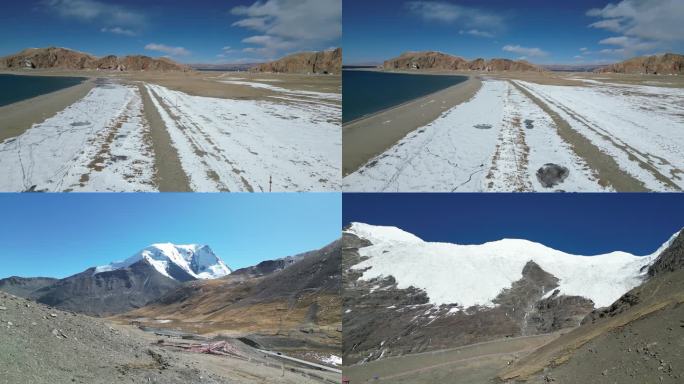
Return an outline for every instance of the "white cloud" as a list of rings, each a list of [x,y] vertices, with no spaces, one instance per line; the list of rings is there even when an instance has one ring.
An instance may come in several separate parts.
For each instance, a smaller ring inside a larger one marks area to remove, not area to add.
[[[98,22],[102,24],[109,25],[140,26],[145,25],[145,16],[141,13],[132,10],[122,6],[109,4],[104,2],[93,0],[43,0],[38,4],[46,11],[57,14],[62,17],[75,19],[86,22]]]
[[[591,9],[587,12],[588,16],[602,19],[589,25],[593,28],[602,29],[622,35],[605,39],[599,43],[619,46],[620,48],[602,50],[601,52],[609,54],[631,55],[656,48],[671,48],[672,44],[684,42],[684,36],[681,25],[684,18],[684,0],[623,0],[615,4],[611,3],[602,8]]]
[[[170,56],[185,56],[190,55],[190,51],[189,51],[182,47],[177,47],[169,46],[162,44],[151,43],[143,47],[147,50],[156,51],[165,53]]]
[[[471,29],[469,30],[460,30],[459,33],[460,35],[466,34],[474,36],[479,37],[491,38],[494,37],[494,34],[486,31],[482,31],[477,29]]]
[[[481,28],[500,31],[504,26],[504,21],[501,16],[475,8],[463,6],[441,1],[410,1],[405,3],[407,9],[425,20],[431,22],[458,23],[463,25],[468,28]]]
[[[684,19],[684,1],[678,0],[652,0],[648,1],[638,0],[624,0],[616,4],[611,3],[600,9],[592,9],[588,11],[587,15],[604,19],[590,25],[595,28],[607,29],[613,32],[620,32],[627,36],[648,40],[665,41],[684,41],[681,24]]]
[[[603,49],[600,53],[609,54],[615,54],[627,56],[633,55],[638,52],[651,50],[658,47],[658,43],[650,41],[642,41],[641,39],[622,36],[617,36],[604,39],[598,42],[599,44],[608,45],[613,45],[620,48]]]
[[[580,50],[578,51],[583,52],[587,52],[588,50],[588,48],[584,47],[578,49]]]
[[[289,50],[318,49],[336,42],[340,37],[342,32],[342,0],[259,0],[249,6],[240,6],[232,8],[231,13],[244,18],[233,23],[232,26],[246,28],[260,33],[244,39],[244,43],[257,46],[244,49],[242,51],[257,53],[266,56],[274,56]]]
[[[547,56],[549,54],[539,48],[535,48],[523,47],[519,45],[507,45],[502,48],[504,51],[511,52],[519,54],[528,56],[537,57]]]
[[[115,27],[109,28],[105,27],[101,29],[101,32],[110,33],[128,36],[135,36],[136,34],[135,32],[129,29],[122,28],[120,27]]]

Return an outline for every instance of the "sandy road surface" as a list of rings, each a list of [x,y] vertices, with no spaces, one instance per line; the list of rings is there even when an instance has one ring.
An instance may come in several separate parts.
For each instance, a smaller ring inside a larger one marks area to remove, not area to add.
[[[460,384],[479,384],[490,383],[500,369],[507,366],[509,362],[527,354],[542,345],[556,338],[558,334],[550,334],[497,340],[448,350],[430,352],[391,358],[343,368],[344,375],[349,376],[352,383],[358,383],[382,381],[397,383],[406,383],[425,384],[438,382]]]

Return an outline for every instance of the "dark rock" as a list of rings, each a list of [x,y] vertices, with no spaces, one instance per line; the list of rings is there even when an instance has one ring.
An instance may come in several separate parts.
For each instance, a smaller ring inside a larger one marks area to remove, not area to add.
[[[546,188],[550,188],[557,185],[561,183],[568,177],[569,173],[568,168],[555,164],[551,163],[547,163],[539,169],[536,173],[537,178],[542,185]]]

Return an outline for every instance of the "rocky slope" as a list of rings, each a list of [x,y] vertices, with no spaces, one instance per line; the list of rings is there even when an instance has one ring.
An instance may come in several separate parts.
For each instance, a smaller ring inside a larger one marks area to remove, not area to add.
[[[488,72],[507,71],[543,71],[543,69],[525,61],[515,61],[508,59],[502,59],[498,58],[487,60],[480,58],[469,61],[462,58],[439,52],[429,51],[423,51],[419,52],[407,52],[397,57],[384,62],[383,68],[389,70],[425,70],[448,71],[484,71]]]
[[[0,69],[12,70],[43,69],[76,70],[98,70],[121,71],[189,71],[189,67],[174,62],[165,58],[153,58],[146,56],[131,56],[119,57],[111,55],[99,58],[92,55],[64,48],[54,47],[47,48],[30,48],[13,55],[0,58]]]
[[[500,380],[507,382],[545,383],[549,382],[576,383],[592,382],[597,383],[680,383],[684,378],[684,305],[684,233],[680,233],[649,268],[649,279],[642,284],[626,293],[607,308],[598,309],[587,316],[579,327],[553,341],[513,364],[499,375]]]
[[[0,378],[0,383],[111,383],[115,382],[156,383],[224,383],[226,379],[199,370],[196,364],[186,360],[180,355],[172,355],[123,330],[117,329],[103,320],[61,311],[4,293],[0,293]]]
[[[537,244],[506,241],[470,246],[457,246],[450,244],[428,243],[395,228],[354,225],[344,235],[343,269],[344,273],[343,307],[345,311],[343,318],[345,333],[343,348],[345,365],[392,356],[449,348],[508,337],[542,334],[578,326],[585,317],[601,305],[607,305],[647,278],[647,266],[659,255],[666,255],[673,243],[668,243],[651,256],[640,257],[619,253],[591,257],[569,256]],[[600,279],[612,286],[621,288],[607,296]],[[444,264],[451,259],[459,267],[455,270]],[[422,266],[434,270],[429,274]],[[443,284],[447,290],[439,290]]]
[[[667,53],[661,55],[636,57],[622,62],[606,66],[595,70],[595,72],[604,73],[616,73],[639,74],[680,74],[684,73],[684,56],[679,54]]]
[[[281,262],[270,262],[264,267],[240,270],[222,279],[190,282],[170,292],[147,306],[119,316],[122,321],[134,321],[150,326],[178,329],[206,334],[226,333],[243,335],[260,344],[279,349],[298,348],[319,349],[338,352],[341,339],[341,277],[340,272],[341,242],[337,241],[324,248],[295,257],[296,261],[280,269]]]
[[[275,61],[258,65],[250,70],[257,72],[288,73],[336,74],[340,74],[342,63],[342,51],[340,47],[335,49],[315,52],[303,52],[290,55]]]
[[[3,291],[19,297],[29,297],[32,292],[55,283],[59,279],[45,277],[25,278],[14,276],[8,278],[0,279],[0,291]]]
[[[62,279],[51,285],[40,289],[31,293],[30,297],[41,303],[65,310],[96,316],[107,316],[143,306],[181,285],[180,281],[164,276],[148,263],[141,261],[123,269],[99,273],[92,268],[78,274]]]

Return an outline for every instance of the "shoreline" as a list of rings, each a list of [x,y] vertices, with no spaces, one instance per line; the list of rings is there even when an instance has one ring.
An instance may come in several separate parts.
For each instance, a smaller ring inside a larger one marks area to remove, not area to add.
[[[86,96],[95,85],[95,78],[87,78],[82,83],[38,96],[20,101],[0,107],[0,142],[21,135],[35,124],[40,123],[60,112],[77,101]]]
[[[442,89],[423,95],[377,111],[362,116],[346,122],[342,122],[342,127],[345,128],[347,126],[382,113],[402,106],[413,102],[421,98],[428,97],[431,95],[435,94],[452,87],[457,86],[466,82],[469,81],[472,75],[460,74],[438,73],[433,72],[426,75],[439,76],[456,76],[465,77],[466,79],[458,83]],[[379,72],[401,74],[418,75],[422,75],[422,73],[408,72],[401,72],[379,71],[372,70],[368,72]]]
[[[394,145],[409,133],[435,120],[444,112],[468,100],[480,89],[481,81],[478,75],[465,75],[469,78],[462,82],[435,92],[403,103],[364,117],[343,124],[343,177],[354,172],[374,157],[382,153]],[[433,73],[431,75],[446,75],[445,73]]]

